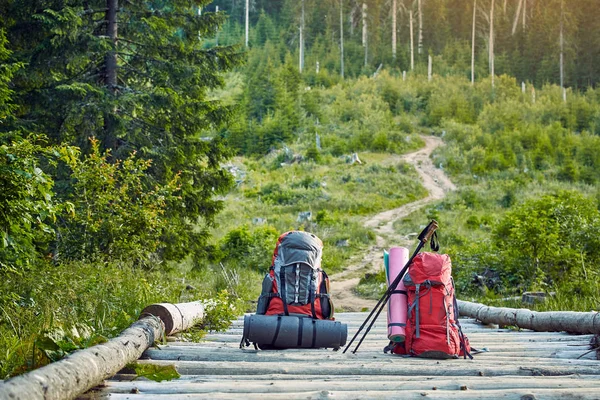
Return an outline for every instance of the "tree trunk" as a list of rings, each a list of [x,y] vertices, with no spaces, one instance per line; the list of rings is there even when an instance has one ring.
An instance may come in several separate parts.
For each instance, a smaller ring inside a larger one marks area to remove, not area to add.
[[[397,55],[397,0],[393,0],[392,5],[392,55],[394,60],[396,59]]]
[[[29,400],[44,399],[69,399],[74,398],[112,376],[128,364],[137,360],[146,349],[162,337],[164,326],[158,317],[147,317],[136,322],[119,336],[103,344],[97,345],[87,349],[78,351],[62,360],[6,381],[0,388],[0,398]]]
[[[430,82],[432,79],[432,57],[430,54],[428,57],[428,81]]]
[[[475,80],[475,44],[476,22],[477,0],[474,0],[473,9],[473,13],[472,34],[472,48],[471,69],[471,83],[474,84]]]
[[[301,15],[300,32],[299,47],[300,45],[299,54],[299,72],[301,73],[303,72],[304,62],[304,30],[305,14],[305,10],[304,6],[305,4],[304,0],[301,0]]]
[[[418,0],[418,18],[419,22],[418,43],[418,54],[422,54],[423,42],[423,19],[422,4],[422,0]]]
[[[344,38],[343,17],[343,0],[340,0],[340,52],[341,50],[340,59],[340,66],[342,80],[344,77]]]
[[[414,32],[413,13],[413,9],[409,10],[409,16],[410,36],[410,55],[411,53],[410,59],[411,67],[411,71],[414,70]]]
[[[106,55],[105,64],[106,71],[105,72],[105,86],[114,93],[117,83],[117,57],[116,50],[118,34],[117,16],[118,4],[118,0],[106,0],[107,12],[106,10],[105,18],[107,27],[106,30],[106,35],[110,40],[113,47]]]
[[[514,35],[516,32],[517,27],[519,19],[524,0],[519,0],[518,6],[517,9],[513,23],[512,31],[512,35]]]
[[[563,101],[566,102],[566,90],[564,84],[564,26],[564,0],[561,0],[560,28],[560,85],[562,93]]]
[[[245,47],[248,48],[249,36],[249,0],[246,0],[245,11]]]
[[[57,399],[69,399],[74,398],[112,376],[128,364],[137,360],[145,350],[166,335],[187,329],[203,317],[203,307],[200,302],[176,304],[158,304],[149,306],[142,311],[140,319],[116,337],[105,343],[75,352],[64,359],[6,381],[0,384],[0,398],[18,400]]]
[[[491,82],[493,88],[494,86],[495,73],[494,68],[494,18],[495,0],[491,0],[490,21],[489,45],[489,60],[490,70]]]
[[[216,32],[215,41],[216,46],[218,46],[219,40],[219,28],[216,28]],[[219,6],[216,6],[216,10],[215,10],[217,14],[219,11]]]
[[[364,66],[366,67],[368,64],[368,36],[367,15],[367,3],[363,2],[362,10],[362,14],[363,30],[362,37],[364,49]]]
[[[118,0],[106,0],[106,11],[105,15],[106,27],[106,35],[110,40],[112,48],[105,56],[105,67],[104,84],[111,94],[115,96],[117,89],[117,53],[116,53],[118,34],[118,24],[117,20]],[[116,112],[116,107],[113,107],[112,112],[105,112],[104,117],[104,146],[109,149],[115,150],[116,146],[116,136],[115,132],[117,123],[115,114]]]
[[[140,315],[140,319],[148,315],[159,317],[164,324],[165,328],[165,335],[167,336],[184,331],[192,327],[202,319],[204,315],[204,305],[200,302],[191,302],[178,304],[164,303],[153,304],[143,309]]]
[[[574,333],[589,334],[596,334],[600,333],[600,313],[596,312],[571,312],[567,311],[547,312],[537,312],[526,309],[518,309],[491,307],[476,303],[462,301],[458,301],[459,315],[474,318],[486,324],[497,324],[503,326],[516,326],[523,329],[546,332],[556,332],[565,331]]]

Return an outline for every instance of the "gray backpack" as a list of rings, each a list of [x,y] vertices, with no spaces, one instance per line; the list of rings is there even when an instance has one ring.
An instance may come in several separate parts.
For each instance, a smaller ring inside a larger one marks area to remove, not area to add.
[[[261,294],[258,300],[256,315],[305,315],[317,319],[333,319],[334,310],[329,293],[329,279],[327,275],[321,268],[321,262],[323,245],[321,240],[315,235],[307,232],[299,231],[292,231],[282,234],[279,238],[273,254],[272,264],[263,281]]]

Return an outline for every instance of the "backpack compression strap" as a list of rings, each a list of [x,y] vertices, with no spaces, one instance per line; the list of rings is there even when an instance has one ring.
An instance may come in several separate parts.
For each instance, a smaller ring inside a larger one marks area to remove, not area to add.
[[[472,354],[467,350],[465,337],[460,324],[459,319],[460,314],[459,311],[458,304],[456,299],[456,295],[453,295],[453,301],[455,318],[456,326],[458,327],[458,331],[460,342],[461,349],[463,350],[463,356],[465,360],[468,356],[472,361],[473,357]],[[454,289],[454,283],[453,278],[451,281]]]
[[[285,266],[281,266],[280,270],[281,296],[285,315],[287,316],[289,315],[287,303],[286,298],[287,298],[286,293],[285,269]]]
[[[311,306],[311,311],[312,317],[313,319],[317,319],[315,307],[316,293],[314,292],[314,288],[312,282],[313,282],[314,274],[314,270],[311,269],[309,279],[310,284],[309,285],[309,299]]]

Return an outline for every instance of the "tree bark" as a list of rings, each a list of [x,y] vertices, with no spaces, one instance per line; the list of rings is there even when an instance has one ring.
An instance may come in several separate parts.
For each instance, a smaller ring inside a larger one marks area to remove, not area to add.
[[[428,81],[430,82],[432,79],[432,57],[430,54],[428,57]]]
[[[362,12],[361,16],[362,26],[362,43],[363,47],[365,47],[367,42],[367,27],[366,14],[367,6],[366,2],[362,2]]]
[[[105,343],[77,351],[61,360],[25,374],[0,383],[0,398],[19,400],[58,400],[74,398],[112,376],[128,364],[137,360],[146,349],[164,336],[187,329],[203,317],[203,305],[197,301],[191,303],[171,304],[165,303],[148,306],[142,312],[138,320],[116,337]]]
[[[340,64],[341,74],[342,80],[344,77],[344,38],[343,17],[343,0],[340,0],[340,52],[341,50],[340,59]]]
[[[299,72],[301,73],[303,72],[304,64],[304,33],[305,11],[305,6],[304,8],[305,3],[304,0],[301,0],[301,17],[300,30],[300,34],[299,47],[300,45],[299,54]]]
[[[248,48],[249,36],[249,0],[246,0],[245,11],[245,47]]]
[[[491,82],[493,88],[494,86],[495,73],[494,66],[494,18],[495,0],[491,0],[490,21],[489,45],[489,60],[490,70]]]
[[[471,84],[474,84],[475,80],[475,44],[476,22],[477,0],[474,0],[473,9],[473,13],[472,34],[472,48],[471,69]]]
[[[105,61],[105,85],[113,94],[116,89],[117,83],[117,55],[116,50],[118,34],[117,16],[118,4],[118,0],[106,0],[107,10],[105,16],[107,26],[106,33],[111,42],[113,48],[107,53]]]
[[[97,345],[87,349],[78,351],[59,361],[9,380],[0,385],[0,398],[9,399],[35,400],[40,399],[49,400],[72,399],[100,383],[115,374],[129,363],[138,359],[145,349],[161,338],[164,331],[164,326],[158,317],[147,317],[134,323],[119,336],[103,344]]]
[[[418,19],[419,23],[418,42],[418,54],[422,54],[423,42],[423,19],[422,4],[422,0],[418,0]]]
[[[413,13],[413,9],[409,10],[409,16],[410,36],[410,52],[411,56],[410,60],[411,64],[411,71],[414,70],[414,32]]]
[[[368,36],[367,7],[367,3],[363,1],[362,14],[363,27],[363,31],[362,38],[363,36],[364,56],[364,66],[366,67],[368,64]]]
[[[169,336],[175,333],[184,331],[192,327],[202,319],[204,315],[204,305],[200,302],[190,302],[177,304],[165,303],[160,303],[151,305],[143,309],[139,317],[142,318],[149,315],[158,317],[162,320],[165,326],[165,335]]]
[[[564,0],[561,0],[560,28],[560,84],[563,100],[566,103],[566,90],[564,84]]]
[[[118,0],[106,0],[107,9],[105,14],[106,28],[106,35],[111,42],[112,48],[105,56],[105,69],[104,82],[105,86],[112,95],[116,95],[117,89],[117,51],[118,29],[117,15],[118,7]],[[104,145],[107,149],[116,150],[116,128],[117,124],[116,113],[116,106],[112,106],[112,111],[104,112],[104,137],[103,139]]]
[[[512,35],[514,35],[516,32],[517,27],[519,19],[524,0],[519,0],[518,6],[517,9],[513,23],[512,31]]]
[[[393,0],[392,5],[392,55],[394,60],[396,59],[397,55],[397,0]]]
[[[476,303],[462,301],[458,301],[458,305],[460,316],[465,316],[477,319],[483,323],[487,324],[491,323],[503,326],[516,326],[520,328],[546,332],[558,332],[565,331],[574,333],[589,334],[596,334],[600,333],[600,313],[596,312],[571,312],[567,311],[547,312],[537,312],[526,309],[518,309],[491,307]]]

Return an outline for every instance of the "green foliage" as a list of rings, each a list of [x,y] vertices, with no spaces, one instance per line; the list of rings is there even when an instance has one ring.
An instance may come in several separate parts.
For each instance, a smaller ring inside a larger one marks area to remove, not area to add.
[[[0,185],[2,189],[0,196],[0,237],[1,241],[0,246],[0,272],[18,272],[29,266],[39,257],[43,255],[44,246],[51,239],[54,232],[52,226],[56,217],[68,204],[63,205],[57,204],[53,198],[53,179],[39,167],[41,158],[51,162],[59,157],[58,148],[46,146],[42,137],[31,137],[27,139],[16,139],[9,143],[0,145]]]
[[[63,216],[57,237],[56,250],[58,259],[110,260],[128,260],[137,265],[153,267],[161,258],[157,253],[165,247],[160,240],[169,224],[166,212],[168,206],[180,200],[180,182],[178,174],[165,185],[156,185],[152,187],[145,183],[146,171],[152,166],[150,161],[137,158],[135,153],[122,161],[111,163],[107,161],[110,151],[101,154],[98,140],[92,138],[90,154],[80,160],[78,151],[63,152],[64,158],[71,171],[73,192],[66,198],[73,206],[70,214]]]
[[[384,269],[383,269],[376,273],[369,273],[364,275],[360,280],[356,288],[356,292],[362,297],[375,300],[379,300],[385,292],[387,288],[386,278],[386,274]]]
[[[36,368],[75,349],[93,345],[106,338],[114,337],[136,320],[144,307],[152,303],[169,302],[177,303],[183,289],[180,278],[177,282],[177,273],[165,274],[161,271],[146,271],[143,275],[126,262],[95,264],[76,261],[52,265],[45,263],[36,263],[23,274],[5,274],[0,282],[0,293],[12,295],[0,297],[0,346],[3,356],[0,360],[0,374],[3,378]],[[211,288],[193,280],[188,281],[206,293],[210,292]]]
[[[204,47],[206,39],[213,35],[226,18],[223,14],[199,13],[197,7],[204,7],[211,1],[203,0],[191,4],[188,0],[174,0],[166,4],[136,0],[120,6],[117,15],[118,49],[108,33],[108,23],[98,23],[107,15],[104,1],[35,2],[12,1],[0,10],[13,65],[23,64],[12,79],[13,99],[18,109],[14,119],[0,127],[0,131],[42,132],[55,144],[79,145],[84,155],[93,150],[87,138],[98,137],[101,152],[109,150],[108,163],[127,160],[132,153],[153,163],[144,169],[144,184],[166,188],[179,178],[179,201],[172,201],[164,209],[165,220],[169,222],[162,230],[162,250],[156,254],[160,261],[183,259],[191,253],[198,257],[202,255],[207,236],[206,230],[223,204],[214,197],[227,192],[232,179],[219,165],[230,153],[218,139],[211,139],[215,130],[222,126],[231,114],[231,108],[208,94],[223,85],[222,74],[243,61],[236,46]],[[110,66],[109,60],[115,60],[116,66]],[[61,187],[67,193],[73,188]]]
[[[229,265],[239,265],[262,272],[267,271],[270,265],[272,253],[279,235],[278,231],[273,226],[265,226],[256,228],[251,231],[246,224],[229,231],[220,241],[220,254],[219,261],[222,261]]]
[[[59,360],[76,350],[96,345],[108,341],[103,335],[97,335],[93,333],[93,328],[84,324],[79,323],[67,329],[68,333],[61,327],[57,327],[50,331],[42,332],[41,336],[35,340],[35,350],[39,350],[47,357],[49,361],[54,362]]]
[[[219,332],[228,329],[232,321],[243,311],[241,299],[223,290],[214,297],[206,299],[203,302],[205,308],[204,312],[204,316],[201,322],[202,329]]]
[[[565,191],[527,201],[507,213],[494,230],[493,236],[495,243],[507,258],[506,269],[511,275],[530,282],[541,281],[551,284],[562,284],[575,278],[573,271],[579,268],[584,268],[587,263],[596,263],[600,255],[600,248],[597,233],[600,228],[600,217],[595,200],[588,198],[577,192]]]
[[[177,371],[174,365],[160,365],[146,364],[134,363],[132,364],[128,364],[125,368],[130,368],[134,370],[138,378],[139,377],[143,377],[156,382],[168,381],[182,377]]]

